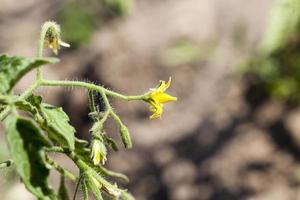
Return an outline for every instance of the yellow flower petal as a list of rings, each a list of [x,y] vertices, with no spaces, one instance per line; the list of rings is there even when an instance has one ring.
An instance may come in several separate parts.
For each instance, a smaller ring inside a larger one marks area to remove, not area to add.
[[[152,96],[152,97],[156,102],[161,103],[166,103],[172,101],[176,101],[177,99],[177,98],[165,93],[159,93]]]
[[[160,83],[156,88],[152,89],[150,89],[150,91],[148,94],[148,98],[145,99],[146,102],[150,104],[150,110],[153,114],[150,117],[150,119],[154,119],[161,118],[161,116],[163,112],[163,104],[171,101],[175,101],[178,99],[164,92],[170,87],[171,82],[171,78],[168,79],[170,80],[166,83],[165,81],[160,81]]]
[[[155,107],[154,105],[150,107],[150,111],[154,112],[153,113],[150,117],[150,119],[160,119],[163,112],[163,104],[155,104]]]
[[[171,81],[171,77],[170,77],[167,83],[164,81],[160,81],[160,84],[157,89],[157,92],[165,92],[167,88],[168,89],[170,87]]]

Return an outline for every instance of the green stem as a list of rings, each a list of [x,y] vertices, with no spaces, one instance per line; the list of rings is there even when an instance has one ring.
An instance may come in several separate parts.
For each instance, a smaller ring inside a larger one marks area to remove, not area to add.
[[[45,151],[50,152],[61,153],[65,153],[66,152],[62,147],[54,146],[49,148],[45,147],[44,149]]]
[[[109,110],[106,110],[103,116],[99,122],[99,124],[103,125],[106,120],[108,119],[110,112]]]
[[[99,166],[99,170],[100,174],[105,175],[103,176],[118,178],[124,181],[125,182],[129,182],[129,178],[126,175],[119,173],[111,171],[101,166]]]
[[[100,86],[90,83],[79,81],[63,81],[47,80],[43,80],[41,85],[44,86],[53,86],[72,87],[78,87],[85,88],[89,90],[93,90],[98,92],[101,93],[102,91],[105,92],[106,95],[124,100],[128,101],[135,100],[144,100],[146,97],[146,95],[128,96],[117,93],[109,90],[101,86]]]
[[[61,174],[66,177],[73,181],[76,180],[76,176],[74,175],[70,172],[62,167],[52,159],[50,157],[46,156],[46,160],[48,164],[49,164]]]
[[[43,57],[44,43],[45,38],[48,30],[50,28],[50,24],[49,23],[45,23],[42,27],[41,29],[39,42],[38,47],[38,58],[42,58]],[[42,66],[39,66],[37,69],[36,78],[37,76],[36,80],[39,81],[37,80],[42,80]]]
[[[26,90],[19,96],[18,100],[23,100],[27,98],[31,95],[32,95],[33,91],[37,89],[40,85],[41,81],[37,81],[35,82]],[[9,113],[11,109],[10,106],[6,107],[0,114],[0,121],[3,121]]]
[[[40,82],[39,80],[35,82],[26,90],[19,96],[18,100],[23,100],[27,98],[31,95],[32,95],[33,92],[40,86],[41,82],[41,80]]]
[[[147,93],[143,95],[129,96],[128,96],[111,91],[105,88],[104,87],[89,83],[78,81],[63,81],[47,80],[39,79],[31,85],[25,92],[21,94],[18,100],[23,100],[29,97],[38,87],[43,86],[51,86],[72,87],[79,87],[84,88],[90,90],[96,91],[103,94],[104,93],[105,95],[117,98],[128,101],[137,100],[145,100],[147,96]],[[3,121],[9,113],[11,108],[7,107],[0,113],[0,121]],[[113,111],[112,108],[110,112],[115,119],[115,120],[120,121],[116,115]]]
[[[114,111],[110,104],[108,99],[104,91],[100,91],[100,93],[102,97],[102,98],[107,110],[107,113],[108,111],[110,115],[111,113],[111,115],[119,125],[119,126],[123,126],[124,125],[120,118],[118,116]]]
[[[74,193],[73,200],[76,200],[77,193],[79,188],[79,186],[82,180],[82,175],[80,174],[78,181],[76,185],[75,192]]]
[[[88,93],[89,101],[90,111],[93,112],[96,110],[95,107],[94,93],[93,92],[95,91],[89,90]]]

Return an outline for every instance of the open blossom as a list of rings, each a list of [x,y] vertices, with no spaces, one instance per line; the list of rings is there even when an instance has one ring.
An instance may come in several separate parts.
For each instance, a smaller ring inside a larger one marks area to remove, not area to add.
[[[160,83],[156,88],[152,89],[151,88],[149,94],[148,92],[148,96],[145,100],[146,102],[150,104],[150,111],[154,113],[149,117],[152,119],[154,119],[161,118],[162,112],[163,114],[163,109],[164,103],[166,103],[172,101],[176,101],[178,97],[174,97],[164,92],[170,87],[171,81],[171,77],[167,83],[164,81],[160,81]]]
[[[106,157],[107,153],[106,147],[105,146],[100,140],[96,139],[95,138],[92,142],[91,151],[91,158],[94,164],[95,165],[99,165],[101,163],[103,165],[104,165],[107,159]]]
[[[43,25],[46,29],[47,30],[45,35],[44,42],[44,48],[49,48],[57,55],[60,48],[60,46],[66,47],[70,47],[70,45],[66,43],[61,40],[61,35],[60,26],[54,22],[50,21],[48,22],[47,22]]]

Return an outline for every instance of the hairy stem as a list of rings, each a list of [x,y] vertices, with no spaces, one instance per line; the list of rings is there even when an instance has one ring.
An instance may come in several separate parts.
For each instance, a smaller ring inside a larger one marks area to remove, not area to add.
[[[62,167],[52,159],[48,156],[46,156],[46,160],[48,164],[49,164],[61,174],[66,177],[70,179],[71,180],[76,180],[76,176],[74,175],[70,172]]]
[[[46,34],[48,30],[50,27],[50,25],[46,23],[46,24],[43,25],[40,33],[40,37],[38,46],[38,50],[37,54],[38,58],[42,58],[43,56],[44,44],[44,40],[46,36]],[[36,79],[37,81],[42,80],[42,66],[40,66],[37,68]]]
[[[130,96],[125,95],[114,92],[107,89],[101,86],[90,83],[88,83],[80,81],[65,81],[47,80],[39,79],[36,81],[26,90],[19,96],[18,100],[23,100],[29,97],[35,90],[41,86],[48,86],[69,87],[75,87],[84,88],[90,91],[96,91],[103,94],[104,93],[105,95],[120,99],[127,101],[138,100],[145,100],[147,95],[147,94],[142,95]],[[0,121],[3,121],[9,113],[11,108],[7,107],[0,113]],[[120,121],[114,116],[116,116],[113,111],[112,108],[110,113],[111,113],[114,118],[118,121]]]
[[[143,100],[145,99],[145,95],[132,96],[128,96],[111,91],[101,86],[90,83],[79,81],[63,81],[47,80],[43,80],[41,85],[44,86],[52,86],[71,87],[78,87],[85,88],[89,90],[93,90],[99,92],[99,93],[103,92],[107,95],[113,97],[128,101],[135,100]]]
[[[90,111],[93,112],[97,109],[95,109],[95,104],[94,93],[92,92],[95,92],[90,90],[88,91],[89,103]]]
[[[41,81],[37,81],[35,82],[26,90],[19,96],[18,100],[23,100],[29,97],[40,85]],[[11,109],[10,106],[6,107],[0,114],[0,121],[3,121],[9,113]]]

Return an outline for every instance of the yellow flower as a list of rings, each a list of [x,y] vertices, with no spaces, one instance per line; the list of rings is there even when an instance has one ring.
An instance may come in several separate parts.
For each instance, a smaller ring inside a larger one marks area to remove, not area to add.
[[[60,48],[60,46],[66,47],[70,47],[70,45],[66,43],[61,40],[61,35],[60,26],[56,23],[52,21],[49,21],[44,24],[42,29],[45,29],[46,31],[44,39],[44,48],[51,48],[55,55],[57,55]]]
[[[101,163],[103,165],[104,165],[107,159],[106,157],[107,151],[105,146],[100,140],[96,139],[95,138],[92,142],[92,145],[91,158],[94,164],[95,165],[99,165]]]
[[[154,113],[150,116],[150,119],[154,119],[161,118],[161,116],[163,112],[163,104],[171,101],[175,101],[178,99],[164,92],[170,87],[171,82],[171,78],[168,79],[170,80],[166,83],[165,81],[160,81],[160,83],[156,88],[152,89],[151,88],[145,101],[150,104],[150,111]]]

